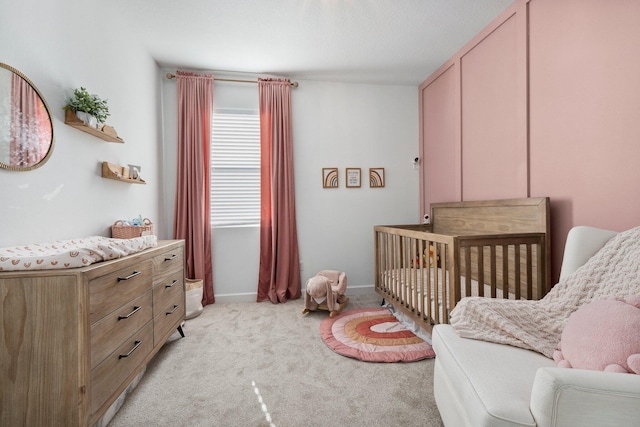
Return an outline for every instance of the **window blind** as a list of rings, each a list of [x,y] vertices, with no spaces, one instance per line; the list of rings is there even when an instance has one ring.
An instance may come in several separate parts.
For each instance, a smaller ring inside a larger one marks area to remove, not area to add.
[[[223,110],[213,114],[212,121],[211,165],[211,219],[213,227],[258,225],[260,220],[260,126],[258,113],[254,111],[245,111]]]

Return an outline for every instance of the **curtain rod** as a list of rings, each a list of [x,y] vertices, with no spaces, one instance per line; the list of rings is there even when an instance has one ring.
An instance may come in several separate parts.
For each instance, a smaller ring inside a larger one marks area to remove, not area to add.
[[[234,79],[216,78],[214,76],[214,80],[221,81],[231,82],[248,83],[258,83],[257,81],[249,80]],[[166,77],[168,79],[174,79],[176,75],[167,72]],[[298,87],[299,83],[296,81],[290,83],[290,85],[294,87]]]

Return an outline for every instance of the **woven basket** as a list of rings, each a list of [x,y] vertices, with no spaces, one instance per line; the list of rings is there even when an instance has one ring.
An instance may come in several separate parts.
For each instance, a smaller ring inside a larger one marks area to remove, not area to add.
[[[154,235],[154,224],[147,218],[145,218],[142,226],[137,226],[125,225],[123,221],[119,220],[114,223],[111,228],[112,232],[112,237],[117,238],[126,239],[149,235]]]

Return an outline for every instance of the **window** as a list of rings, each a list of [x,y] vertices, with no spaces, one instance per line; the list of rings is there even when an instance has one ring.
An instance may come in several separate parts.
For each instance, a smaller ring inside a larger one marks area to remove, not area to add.
[[[242,110],[218,110],[212,116],[211,168],[211,220],[214,227],[258,225],[260,220],[260,127],[259,116],[256,111]]]

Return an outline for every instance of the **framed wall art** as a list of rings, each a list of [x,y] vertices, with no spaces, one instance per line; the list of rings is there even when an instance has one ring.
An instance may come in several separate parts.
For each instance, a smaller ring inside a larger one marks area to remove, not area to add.
[[[369,182],[371,188],[380,188],[385,186],[384,168],[369,168]]]
[[[338,188],[339,185],[338,168],[322,168],[323,182],[323,188]]]
[[[357,188],[361,187],[361,168],[346,168],[346,188]]]

